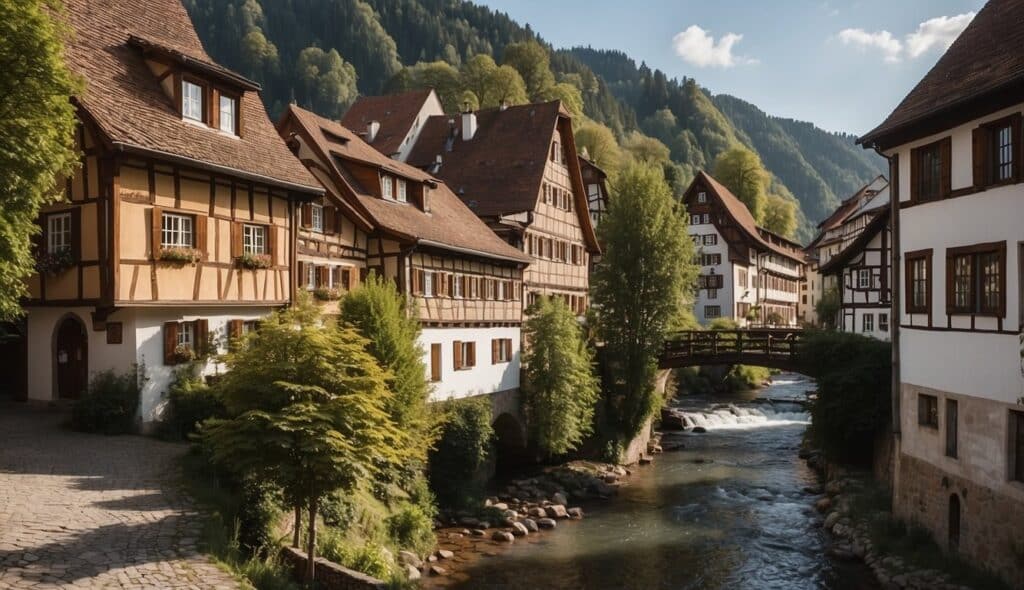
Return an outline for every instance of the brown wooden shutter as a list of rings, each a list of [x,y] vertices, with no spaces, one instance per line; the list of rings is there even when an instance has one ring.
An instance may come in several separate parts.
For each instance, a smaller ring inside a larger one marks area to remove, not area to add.
[[[164,325],[164,365],[176,365],[175,349],[178,341],[178,333],[179,327],[177,322],[166,322]]]
[[[475,351],[475,342],[469,343],[467,348],[468,358],[466,361],[466,365],[470,367],[476,366]]]
[[[988,128],[982,126],[973,130],[972,137],[972,152],[973,186],[978,190],[988,185],[988,171],[990,167],[989,156],[989,147],[991,139],[991,135]]]
[[[161,207],[153,207],[151,210],[151,257],[155,260],[159,260],[161,246],[162,224],[162,220],[163,212]]]
[[[329,284],[329,276],[330,270],[327,266],[322,266],[317,269],[317,287],[327,287]]]
[[[194,334],[195,338],[194,347],[196,353],[202,355],[209,352],[209,328],[207,319],[198,319],[193,322],[194,326]]]
[[[308,229],[312,227],[312,205],[309,203],[303,203],[300,210],[301,212],[301,226]]]
[[[267,253],[270,255],[272,264],[276,266],[280,264],[280,257],[278,253],[279,235],[281,228],[273,225],[267,228]]]
[[[231,229],[231,257],[236,258],[242,256],[243,252],[243,223],[235,221],[237,222],[232,222]]]
[[[910,201],[917,203],[920,199],[919,187],[920,181],[920,152],[916,149],[912,149],[910,153]]]
[[[334,208],[334,233],[339,234],[343,234],[343,216],[340,209]]]
[[[352,289],[351,278],[352,274],[350,269],[346,268],[341,270],[341,283],[344,290],[348,291]]]
[[[1013,160],[1012,173],[1012,178],[1014,183],[1018,182],[1022,179],[1021,167],[1024,162],[1024,155],[1022,155],[1022,125],[1022,117],[1021,113],[1016,113],[1010,117],[1011,125],[1011,135]]]
[[[242,337],[243,333],[243,320],[238,319],[228,320],[228,329],[229,339],[234,340]]]
[[[939,149],[941,162],[941,174],[940,197],[944,199],[949,197],[951,193],[951,169],[952,165],[951,156],[951,138],[947,137],[941,141]]]
[[[208,259],[208,247],[207,234],[208,218],[204,215],[198,215],[195,217],[196,221],[196,230],[194,238],[195,242],[194,247],[201,253],[203,260]]]
[[[442,347],[440,343],[433,343],[430,348],[431,352],[431,380],[435,382],[441,381],[442,367],[441,365],[442,361],[441,354],[442,356]]]
[[[296,285],[300,287],[305,286],[305,263],[302,261],[297,261],[296,266]]]
[[[71,229],[71,252],[73,260],[77,262],[81,262],[81,245],[83,236],[81,230],[81,210],[78,206],[70,211]]]
[[[412,281],[412,295],[420,295],[422,292],[422,286],[423,282],[422,271],[418,269],[413,269],[411,275]]]
[[[336,221],[335,209],[331,206],[324,206],[323,210],[324,218],[323,224],[325,233],[329,235],[334,234],[336,229],[335,225]]]
[[[498,351],[500,343],[500,340],[496,339],[491,339],[491,360],[493,365],[498,363],[499,353]]]
[[[453,341],[453,357],[454,361],[453,366],[455,370],[460,370],[462,367],[463,358],[462,357],[462,350],[461,341]]]
[[[456,278],[454,274],[448,274],[447,277],[447,294],[449,297],[453,297],[455,293],[455,282]]]
[[[512,357],[512,339],[504,339],[505,353],[505,358],[511,361]]]

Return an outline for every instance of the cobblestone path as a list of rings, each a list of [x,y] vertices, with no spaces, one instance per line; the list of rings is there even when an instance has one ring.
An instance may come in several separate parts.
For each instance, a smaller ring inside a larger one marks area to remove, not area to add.
[[[238,588],[238,584],[196,549],[202,519],[174,486],[175,460],[185,447],[138,436],[107,437],[73,432],[60,427],[68,415],[54,410],[0,401],[0,590],[31,588],[180,588],[207,589]]]

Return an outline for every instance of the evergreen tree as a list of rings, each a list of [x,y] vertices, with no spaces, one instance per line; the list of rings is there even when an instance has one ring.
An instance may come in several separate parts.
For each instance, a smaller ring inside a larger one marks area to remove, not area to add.
[[[684,309],[691,300],[698,269],[694,262],[694,245],[688,235],[685,211],[672,196],[659,168],[641,164],[629,164],[612,183],[609,209],[598,228],[599,239],[604,246],[604,253],[592,279],[593,304],[599,311],[599,336],[605,343],[608,381],[605,385],[606,405],[605,415],[613,442],[624,443],[636,435],[662,402],[655,389],[657,362],[667,331],[681,320]]]
[[[64,40],[67,32],[52,15],[60,13],[60,4],[55,0],[15,0],[0,3],[0,61],[4,66],[0,71],[0,320],[16,318],[21,312],[20,299],[25,293],[25,280],[35,269],[30,240],[40,232],[36,220],[41,207],[61,200],[65,184],[61,179],[72,174],[79,161],[74,138],[77,122],[71,97],[81,91],[81,85],[68,69],[64,61]]]
[[[564,454],[575,449],[592,431],[595,406],[599,398],[599,383],[592,370],[593,354],[588,348],[580,326],[573,313],[561,298],[541,297],[530,309],[524,327],[524,338],[530,343],[523,358],[523,407],[533,440],[544,454],[550,457]]]

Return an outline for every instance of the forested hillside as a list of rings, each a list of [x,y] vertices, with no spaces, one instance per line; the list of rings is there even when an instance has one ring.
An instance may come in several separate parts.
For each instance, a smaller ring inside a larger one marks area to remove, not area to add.
[[[676,79],[637,63],[623,52],[582,48],[554,50],[527,26],[520,25],[505,14],[461,0],[184,0],[206,47],[214,58],[262,83],[265,105],[275,118],[290,100],[331,117],[340,117],[358,94],[375,94],[428,86],[436,88],[448,110],[539,100],[561,99],[576,115],[581,141],[604,166],[613,169],[624,156],[660,163],[677,191],[687,184],[697,169],[714,170],[722,154],[763,169],[759,222],[804,241],[811,237],[815,223],[826,216],[840,201],[883,170],[882,159],[854,145],[854,136],[826,132],[808,123],[769,116],[751,104],[727,95],[712,95],[692,78]],[[745,157],[730,153],[738,147],[753,151]]]

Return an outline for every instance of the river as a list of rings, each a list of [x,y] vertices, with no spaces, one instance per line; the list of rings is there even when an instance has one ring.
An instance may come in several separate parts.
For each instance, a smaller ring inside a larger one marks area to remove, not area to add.
[[[798,589],[853,590],[878,588],[864,565],[837,562],[826,556],[828,536],[820,527],[821,517],[812,510],[819,478],[796,455],[810,417],[796,404],[758,404],[753,398],[803,399],[814,383],[796,375],[778,375],[770,387],[726,398],[685,397],[676,403],[707,426],[708,433],[683,435],[684,449],[659,455],[651,466],[637,468],[614,500],[587,507],[587,517],[577,522],[566,522],[553,532],[530,535],[511,546],[499,546],[459,568],[460,574],[445,580],[433,578],[427,586],[465,589],[584,590],[721,589],[751,590]],[[729,402],[745,417],[737,418],[734,411],[713,412]]]

